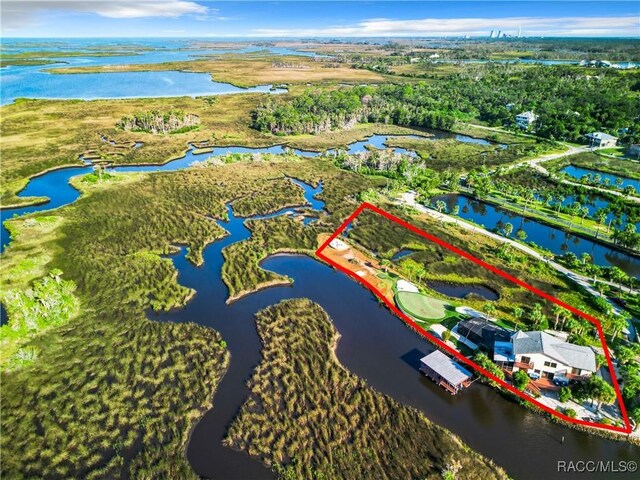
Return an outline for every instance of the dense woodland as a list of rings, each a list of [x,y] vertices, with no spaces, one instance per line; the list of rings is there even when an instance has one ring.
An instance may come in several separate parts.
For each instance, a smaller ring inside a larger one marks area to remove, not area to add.
[[[155,134],[182,133],[197,128],[200,123],[200,119],[198,115],[188,114],[181,110],[173,109],[167,112],[162,112],[154,110],[143,112],[138,112],[132,115],[126,115],[117,123],[117,127],[126,131],[143,132]]]
[[[363,86],[322,92],[308,91],[288,101],[271,99],[253,112],[253,127],[261,131],[282,134],[316,133],[333,129],[348,128],[359,122],[375,122],[443,129],[451,129],[457,120],[485,122],[490,125],[513,125],[515,114],[532,109],[539,117],[534,127],[538,134],[549,139],[581,141],[584,134],[594,131],[602,131],[621,136],[621,141],[632,142],[640,140],[640,128],[636,120],[640,114],[640,75],[636,73],[624,73],[604,70],[587,74],[583,69],[560,66],[533,66],[488,64],[471,68],[462,73],[453,74],[436,82],[421,82],[414,85],[385,84],[379,87]]]

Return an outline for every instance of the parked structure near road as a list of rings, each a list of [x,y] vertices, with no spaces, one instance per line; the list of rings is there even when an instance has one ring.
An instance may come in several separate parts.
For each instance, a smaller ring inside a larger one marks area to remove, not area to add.
[[[470,385],[471,373],[440,351],[437,350],[420,359],[421,364],[420,371],[451,393],[452,395],[456,394],[459,390]]]
[[[494,361],[504,369],[512,371],[522,370],[533,376],[539,376],[552,380],[559,380],[563,383],[571,379],[584,379],[592,375],[597,370],[595,352],[590,348],[569,343],[561,339],[541,331],[518,331],[513,334],[508,342],[496,341],[494,345]]]
[[[615,147],[617,143],[618,138],[603,132],[593,132],[585,135],[585,136],[589,141],[589,145],[593,147]]]
[[[526,129],[528,128],[537,120],[538,116],[534,112],[530,111],[526,111],[519,114],[515,116],[516,125],[521,128]]]

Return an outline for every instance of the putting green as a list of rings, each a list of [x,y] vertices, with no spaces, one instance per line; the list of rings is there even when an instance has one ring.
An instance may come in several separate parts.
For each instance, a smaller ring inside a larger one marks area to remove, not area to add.
[[[401,291],[395,295],[396,303],[403,312],[420,320],[431,322],[435,320],[439,320],[445,317],[447,312],[445,308],[449,304],[443,301],[420,293]]]

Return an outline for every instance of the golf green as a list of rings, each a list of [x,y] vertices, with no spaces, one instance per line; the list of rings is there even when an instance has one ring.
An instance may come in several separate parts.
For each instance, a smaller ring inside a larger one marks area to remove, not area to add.
[[[446,309],[447,303],[443,301],[420,293],[413,292],[400,291],[395,296],[396,303],[403,312],[420,320],[429,321],[443,319],[446,315]]]

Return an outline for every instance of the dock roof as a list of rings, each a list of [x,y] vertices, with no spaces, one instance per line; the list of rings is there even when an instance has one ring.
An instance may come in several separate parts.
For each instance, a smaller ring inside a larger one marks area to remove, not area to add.
[[[420,359],[422,364],[430,368],[452,385],[456,386],[469,379],[472,375],[469,371],[464,368],[440,351],[437,350]]]

